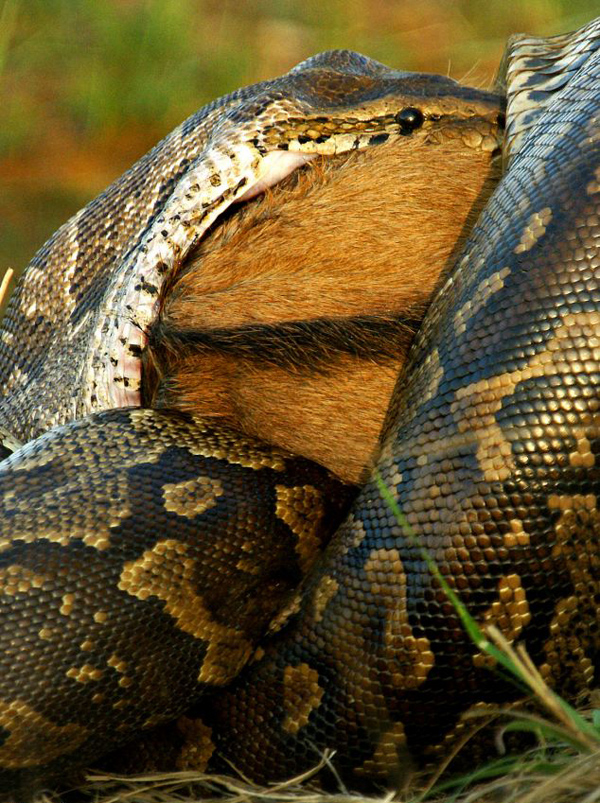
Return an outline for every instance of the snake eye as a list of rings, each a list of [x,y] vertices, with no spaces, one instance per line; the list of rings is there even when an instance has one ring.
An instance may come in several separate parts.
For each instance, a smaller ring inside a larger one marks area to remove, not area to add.
[[[396,114],[395,119],[399,125],[401,130],[401,134],[407,135],[416,129],[422,126],[424,119],[422,112],[418,109],[413,107],[406,107]]]

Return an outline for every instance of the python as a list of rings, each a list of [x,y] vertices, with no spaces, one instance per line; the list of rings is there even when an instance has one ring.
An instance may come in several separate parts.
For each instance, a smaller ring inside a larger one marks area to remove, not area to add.
[[[487,660],[468,640],[441,589],[386,505],[374,480],[368,480],[322,556],[318,555],[355,491],[341,480],[362,481],[374,461],[424,545],[482,623],[494,623],[513,641],[524,639],[547,678],[568,691],[590,685],[597,661],[597,523],[597,367],[590,345],[597,336],[597,139],[589,135],[596,107],[597,25],[568,38],[512,44],[520,79],[509,93],[508,120],[536,126],[530,139],[511,136],[510,167],[459,255],[471,219],[493,185],[501,98],[442,79],[397,73],[355,54],[340,51],[310,60],[279,80],[232,95],[202,110],[58,233],[34,260],[10,306],[2,333],[2,427],[18,441],[62,423],[2,463],[2,653],[0,766],[5,793],[26,793],[146,731],[183,715],[170,730],[172,748],[153,753],[179,767],[233,763],[256,780],[281,777],[313,765],[328,746],[336,749],[337,768],[353,782],[394,783],[450,733],[465,708],[510,699],[515,691],[491,676]],[[250,198],[268,149],[318,154],[265,194]],[[348,243],[341,273],[339,237],[326,244],[306,237],[321,198],[335,234],[338,219]],[[117,386],[117,399],[139,393],[153,408],[96,412],[70,424],[70,417],[103,405]],[[437,283],[444,285],[421,328],[404,377],[391,394],[412,333]],[[564,82],[547,81],[542,66],[575,51],[578,64]],[[295,410],[306,386],[318,408],[287,426],[280,410]],[[351,397],[344,431],[357,446],[346,452],[333,429],[344,396]],[[400,212],[433,191],[409,236]],[[455,221],[456,178],[449,175],[450,157],[466,167],[460,185],[467,188]],[[319,255],[318,283],[306,280],[311,263],[302,250]],[[578,147],[553,148],[558,125]],[[457,268],[445,282],[438,277],[456,256]],[[279,237],[291,251],[287,263],[279,258]],[[138,360],[145,368],[139,388],[132,372]],[[365,404],[366,434],[356,433]],[[416,244],[428,224],[425,252]],[[395,288],[414,273],[402,297]],[[433,225],[423,220],[436,202]]]

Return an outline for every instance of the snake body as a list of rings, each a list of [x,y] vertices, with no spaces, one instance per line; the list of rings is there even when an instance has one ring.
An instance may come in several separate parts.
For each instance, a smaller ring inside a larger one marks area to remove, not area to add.
[[[549,41],[523,38],[513,43],[509,65],[509,130],[515,119],[522,134],[510,135],[509,169],[418,335],[403,392],[395,397],[387,419],[378,469],[419,541],[414,543],[389,509],[375,479],[367,483],[321,559],[315,557],[352,493],[322,470],[243,436],[181,414],[139,409],[101,410],[138,401],[139,357],[163,276],[173,271],[217,215],[314,153],[334,153],[408,135],[433,136],[440,121],[460,127],[470,118],[481,119],[480,142],[499,113],[498,99],[440,78],[397,73],[353,53],[326,54],[303,63],[281,79],[235,93],[199,112],[56,234],[34,259],[11,303],[0,336],[0,423],[7,443],[37,438],[1,464],[0,603],[2,607],[0,699],[0,783],[3,794],[29,793],[51,778],[187,711],[174,730],[183,745],[177,766],[221,768],[227,761],[257,780],[278,778],[312,767],[325,749],[336,749],[335,768],[352,782],[396,780],[449,733],[467,706],[510,699],[515,691],[489,673],[490,659],[472,644],[419,550],[424,545],[479,622],[496,625],[509,640],[523,642],[550,683],[569,694],[591,686],[598,661],[598,492],[600,342],[598,23],[577,34]],[[269,568],[259,560],[258,530],[268,553],[278,550]],[[205,688],[228,683],[247,662],[235,682],[206,701]],[[269,526],[256,526],[267,510]],[[304,573],[300,592],[290,590]]]

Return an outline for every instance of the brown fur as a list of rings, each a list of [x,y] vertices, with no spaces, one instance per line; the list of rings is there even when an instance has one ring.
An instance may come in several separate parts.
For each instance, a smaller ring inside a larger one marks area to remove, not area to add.
[[[458,139],[450,139],[440,144],[425,145],[405,140],[337,158],[322,158],[242,208],[236,208],[206,237],[167,290],[159,319],[152,328],[145,360],[145,402],[219,416],[237,428],[322,463],[344,479],[362,483],[374,459],[379,433],[392,390],[412,337],[442,273],[452,260],[498,177],[498,167],[490,155],[469,149]]]

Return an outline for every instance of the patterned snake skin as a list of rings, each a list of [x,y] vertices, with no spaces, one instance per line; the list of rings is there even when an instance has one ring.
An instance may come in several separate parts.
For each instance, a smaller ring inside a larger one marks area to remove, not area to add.
[[[480,623],[496,625],[509,640],[523,642],[549,682],[569,694],[592,685],[600,646],[598,553],[600,313],[599,23],[575,34],[550,40],[516,38],[507,57],[509,168],[419,334],[403,392],[390,409],[378,469],[416,533],[419,547],[407,538],[371,480],[321,558],[317,555],[353,493],[320,468],[210,423],[163,411],[108,408],[139,403],[139,357],[163,277],[175,269],[209,225],[232,202],[273,182],[312,155],[377,145],[390,137],[433,135],[441,118],[481,118],[480,142],[485,144],[499,111],[495,97],[441,78],[398,73],[347,51],[317,56],[274,81],[237,92],[202,109],[61,230],[38,252],[15,293],[0,332],[0,422],[6,446],[35,439],[0,465],[0,791],[5,797],[30,795],[47,782],[184,713],[171,733],[180,743],[176,766],[223,768],[229,762],[256,780],[280,779],[314,765],[326,748],[336,749],[335,768],[350,782],[395,782],[455,728],[458,717],[469,706],[514,698],[515,690],[489,671],[490,661],[469,642],[450,603],[420,557],[424,545]],[[235,682],[207,699],[206,688],[224,685]],[[413,133],[415,108],[423,115]]]

